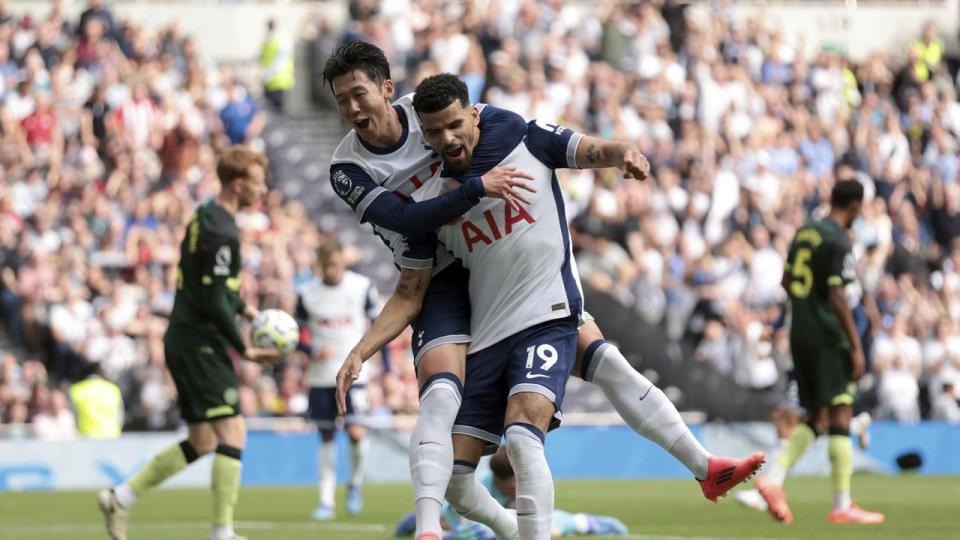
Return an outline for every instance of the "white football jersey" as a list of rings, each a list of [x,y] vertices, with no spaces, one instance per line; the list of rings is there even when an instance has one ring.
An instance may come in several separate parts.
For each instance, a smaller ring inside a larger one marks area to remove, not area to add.
[[[368,327],[368,321],[377,315],[377,293],[371,279],[354,272],[347,270],[339,284],[329,286],[319,277],[313,278],[299,289],[298,316],[306,322],[311,335],[311,344],[313,352],[308,373],[310,387],[331,387],[336,385],[336,376],[344,360],[353,346],[359,342]],[[316,355],[326,348],[333,354],[323,360],[317,359]],[[362,371],[358,383],[366,382],[366,371]]]
[[[389,148],[381,149],[372,146],[364,141],[352,129],[343,139],[333,154],[331,165],[349,165],[358,167],[378,185],[359,185],[346,174],[339,171],[334,172],[331,181],[334,189],[351,207],[362,222],[367,208],[379,196],[398,197],[407,199],[441,168],[442,160],[429,146],[422,134],[416,113],[413,108],[413,94],[408,94],[395,101],[394,106],[401,118],[401,122],[405,129],[398,143]],[[424,268],[420,262],[405,260],[406,243],[403,235],[371,223],[375,232],[393,253],[395,262],[399,267],[414,268]],[[445,249],[437,249],[434,273],[438,272],[453,262],[452,256]]]
[[[533,176],[531,184],[538,192],[524,194],[531,202],[517,211],[500,199],[484,198],[460,219],[437,230],[437,237],[470,272],[469,286],[472,308],[470,353],[477,352],[525,329],[547,321],[572,316],[582,317],[582,292],[571,245],[560,188],[553,170],[575,167],[575,155],[581,136],[561,126],[527,124],[516,114],[508,113],[510,117],[485,121],[473,158],[470,175],[495,166],[514,167]],[[413,194],[416,201],[438,196],[458,181],[438,176]]]

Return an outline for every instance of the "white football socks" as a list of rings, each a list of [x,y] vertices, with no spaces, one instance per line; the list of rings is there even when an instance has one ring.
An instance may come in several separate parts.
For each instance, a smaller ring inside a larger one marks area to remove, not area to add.
[[[333,442],[327,442],[321,441],[318,464],[319,478],[319,499],[320,505],[325,507],[334,508],[335,502],[335,489],[336,483],[335,460],[335,446]]]
[[[663,392],[633,368],[616,347],[606,342],[595,351],[585,379],[599,386],[620,416],[639,434],[658,444],[682,463],[699,479],[705,479],[708,469],[708,459],[712,456],[693,435],[682,419],[676,408]]]
[[[351,458],[352,472],[350,482],[350,487],[361,487],[364,478],[363,469],[364,459],[366,455],[368,447],[368,440],[365,437],[358,442],[351,444]]]
[[[457,512],[465,518],[489,526],[494,532],[498,539],[511,540],[519,538],[517,518],[514,512],[505,508],[493,498],[487,490],[475,477],[475,465],[462,463],[458,463],[453,466],[453,471],[446,493],[446,497]]]
[[[552,517],[554,505],[554,486],[552,476],[544,454],[543,434],[535,427],[524,424],[512,424],[507,427],[505,435],[507,450],[517,480],[516,495],[517,520],[520,537],[525,540],[550,540],[552,533]]]
[[[118,502],[123,508],[127,509],[131,508],[137,501],[138,497],[132,488],[127,482],[124,482],[112,489]]]
[[[453,452],[451,431],[461,403],[461,389],[453,374],[444,374],[429,381],[422,391],[418,418],[410,439],[409,450],[409,463],[414,490],[416,522],[415,538],[426,531],[439,535],[443,533],[440,522],[442,506],[453,466]]]

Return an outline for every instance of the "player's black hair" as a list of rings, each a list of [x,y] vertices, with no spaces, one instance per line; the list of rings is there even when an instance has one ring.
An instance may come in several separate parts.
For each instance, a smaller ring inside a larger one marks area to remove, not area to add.
[[[368,42],[360,41],[353,41],[337,48],[327,61],[323,70],[323,80],[332,88],[332,80],[340,76],[359,70],[366,74],[370,80],[378,84],[390,79],[390,71],[389,64],[382,50],[378,47]]]
[[[834,208],[844,209],[848,208],[855,203],[862,203],[864,195],[864,189],[862,184],[855,180],[841,180],[836,183],[833,188],[831,194],[831,206]]]
[[[490,464],[491,471],[496,478],[501,479],[506,479],[516,476],[513,470],[507,454],[505,451],[499,451],[491,457]]]
[[[419,114],[438,112],[450,106],[453,102],[458,100],[465,107],[470,104],[467,87],[457,76],[447,73],[443,73],[425,78],[416,88],[413,103],[415,111]]]

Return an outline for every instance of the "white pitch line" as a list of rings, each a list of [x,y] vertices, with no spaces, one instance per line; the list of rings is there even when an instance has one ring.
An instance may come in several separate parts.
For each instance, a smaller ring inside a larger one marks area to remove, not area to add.
[[[351,531],[364,532],[386,532],[388,527],[377,524],[327,522],[329,523],[294,522],[241,521],[234,524],[238,529],[271,530],[283,529],[310,530]],[[55,524],[40,524],[7,526],[3,527],[4,532],[14,533],[22,535],[47,534],[54,532],[65,532],[81,530],[88,531],[103,530],[104,525],[97,523],[57,523]],[[205,521],[168,521],[139,522],[135,521],[130,523],[131,529],[162,530],[201,529],[210,527],[210,523]]]

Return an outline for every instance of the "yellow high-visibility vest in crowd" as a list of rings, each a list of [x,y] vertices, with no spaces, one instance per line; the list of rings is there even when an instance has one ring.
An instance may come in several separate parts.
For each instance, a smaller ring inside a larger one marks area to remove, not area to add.
[[[107,439],[120,437],[123,420],[123,405],[121,392],[118,386],[111,382],[95,376],[73,384],[70,388],[70,396],[75,410],[78,432],[82,437]]]
[[[277,35],[273,35],[265,42],[261,51],[260,64],[264,72],[263,79],[266,90],[273,91],[290,89],[294,86],[295,78],[294,59],[292,47]]]
[[[919,57],[914,66],[917,79],[922,82],[929,80],[934,73],[933,72],[939,65],[942,59],[945,47],[942,41],[938,39],[930,43],[921,40],[917,40],[912,43],[912,47]]]

